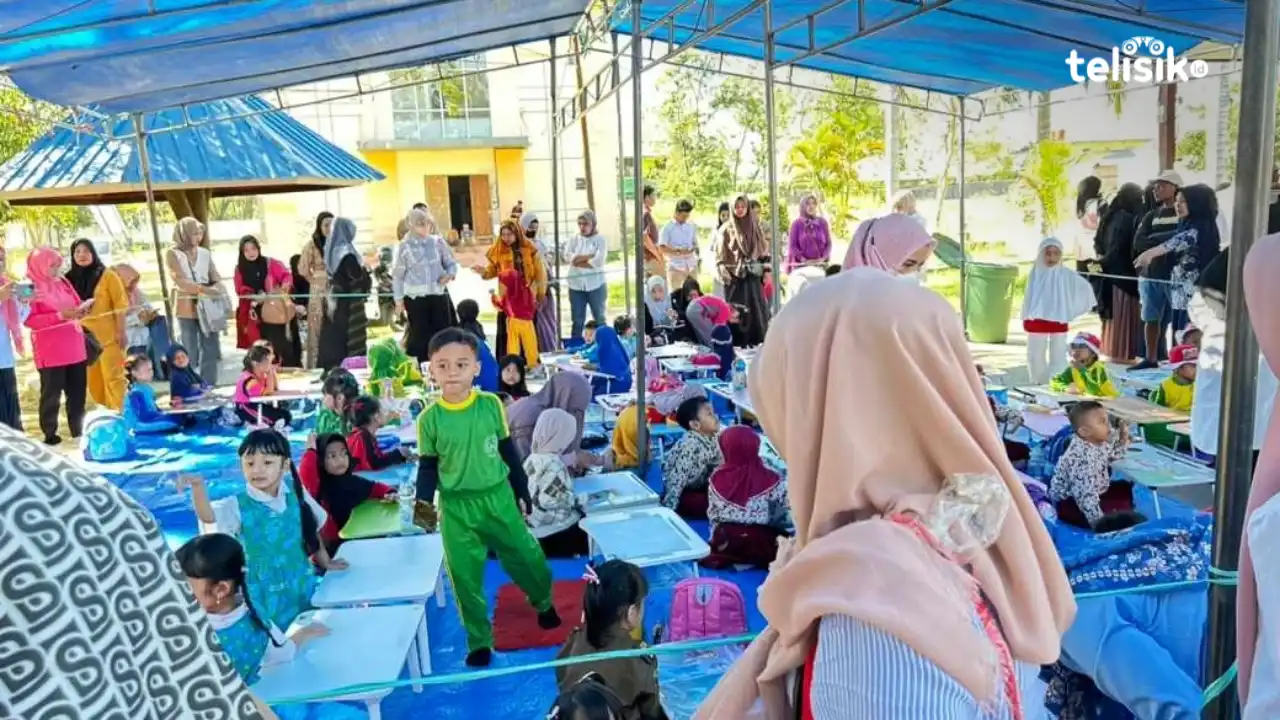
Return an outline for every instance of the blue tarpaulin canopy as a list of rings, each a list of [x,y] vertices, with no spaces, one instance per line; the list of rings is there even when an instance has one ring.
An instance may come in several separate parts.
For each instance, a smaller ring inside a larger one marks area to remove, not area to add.
[[[148,111],[360,73],[449,59],[490,49],[569,34],[583,15],[589,0],[94,0],[0,0],[0,69],[31,96],[65,106],[97,106],[108,112]],[[1238,43],[1243,33],[1244,4],[1237,0],[916,0],[772,0],[777,62],[964,96],[999,85],[1042,91],[1071,84],[1065,60],[1072,48],[1087,56],[1104,55],[1131,37],[1155,37],[1179,53],[1204,40]],[[646,26],[664,20],[651,38],[681,43],[743,10],[742,17],[699,45],[703,49],[756,59],[763,59],[763,11],[758,0],[642,0]],[[626,3],[616,8],[614,30],[630,31]]]
[[[206,190],[214,197],[314,190],[348,186],[384,179],[382,174],[256,96],[191,106],[185,118],[179,109],[146,116],[146,130],[180,126],[189,118],[191,124],[172,131],[145,136],[155,192]],[[0,167],[0,199],[17,205],[96,204],[143,202],[146,194],[132,121],[126,117],[111,127],[97,127],[95,133],[81,133],[57,127]]]

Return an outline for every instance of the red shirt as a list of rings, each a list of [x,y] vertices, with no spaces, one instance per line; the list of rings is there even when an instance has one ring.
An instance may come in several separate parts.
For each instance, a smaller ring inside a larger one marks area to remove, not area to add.
[[[328,514],[324,524],[320,529],[320,535],[323,540],[333,542],[338,541],[340,529],[334,521],[332,511],[327,502],[320,498],[320,479],[318,454],[316,450],[310,449],[303,454],[299,468],[299,477],[306,492],[318,501]],[[374,482],[369,497],[373,499],[379,499],[389,495],[395,490],[391,486],[381,483]]]
[[[1069,328],[1066,323],[1036,319],[1023,319],[1023,330],[1028,333],[1047,334],[1056,334],[1068,332]]]
[[[348,449],[353,465],[353,471],[374,471],[381,470],[393,465],[405,462],[405,456],[398,450],[386,453],[380,451],[375,437],[368,431],[361,428],[355,428],[347,438]]]

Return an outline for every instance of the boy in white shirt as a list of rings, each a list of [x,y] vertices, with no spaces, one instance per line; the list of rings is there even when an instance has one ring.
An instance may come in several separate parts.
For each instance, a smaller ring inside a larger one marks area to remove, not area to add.
[[[679,288],[690,274],[696,275],[699,262],[696,228],[688,222],[693,206],[689,200],[682,200],[677,203],[673,220],[666,224],[662,230],[659,242],[659,248],[663,255],[667,271],[668,287]]]

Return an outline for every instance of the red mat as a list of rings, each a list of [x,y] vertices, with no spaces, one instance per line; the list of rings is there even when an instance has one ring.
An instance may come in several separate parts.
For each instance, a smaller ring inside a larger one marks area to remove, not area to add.
[[[537,612],[529,603],[524,593],[513,582],[504,585],[498,590],[493,624],[495,650],[508,651],[547,647],[557,647],[563,645],[571,632],[580,622],[582,611],[582,600],[585,584],[583,580],[554,581],[553,588],[553,602],[562,620],[561,626],[550,630],[542,630],[537,624]]]

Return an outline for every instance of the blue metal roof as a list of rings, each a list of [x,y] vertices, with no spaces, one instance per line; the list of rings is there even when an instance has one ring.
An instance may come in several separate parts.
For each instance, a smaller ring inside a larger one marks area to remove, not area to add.
[[[180,128],[145,136],[156,191],[213,189],[216,196],[302,191],[354,185],[384,179],[382,174],[261,99],[253,96],[191,106],[185,118],[181,109],[145,115],[146,131]],[[123,117],[82,133],[63,128],[54,129],[0,167],[0,198],[15,204],[37,205],[141,202],[146,198],[131,118]]]
[[[361,73],[438,61],[570,33],[586,10],[589,0],[93,0],[0,0],[0,70],[31,96],[63,106],[97,106],[108,112],[150,111]]]

